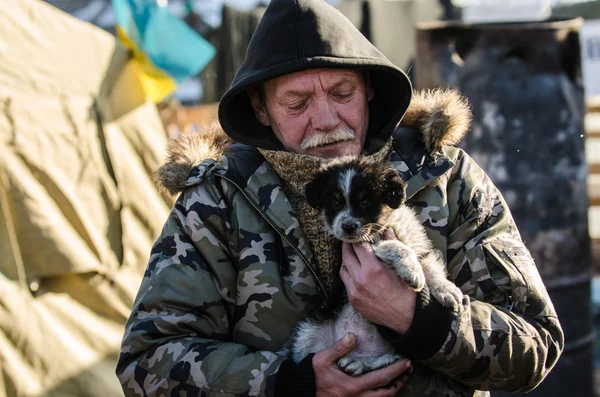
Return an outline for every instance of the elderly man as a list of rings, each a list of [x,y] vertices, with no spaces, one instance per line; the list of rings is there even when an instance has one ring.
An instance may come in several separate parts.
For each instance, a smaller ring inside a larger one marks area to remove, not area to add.
[[[462,151],[452,147],[468,129],[470,114],[462,99],[453,92],[418,94],[411,100],[412,89],[407,76],[380,53],[339,12],[321,0],[272,0],[249,46],[246,59],[220,104],[219,119],[224,132],[238,143],[228,146],[216,127],[200,136],[185,136],[171,148],[170,160],[157,173],[163,187],[180,195],[152,251],[150,261],[126,329],[117,371],[126,395],[335,396],[488,396],[483,390],[529,391],[542,381],[559,357],[564,339],[556,314],[531,258],[519,236],[506,203],[482,170]],[[458,310],[442,306],[425,288],[417,294],[377,259],[369,246],[342,244],[325,233],[317,213],[305,203],[304,185],[323,163],[334,157],[359,154],[391,163],[407,182],[407,198],[445,262],[450,279],[466,294]],[[334,345],[297,363],[277,353],[287,343],[297,323],[316,310],[339,305],[343,286],[356,310],[372,322],[405,359],[387,367],[354,377],[338,369],[335,362],[362,342],[349,333]]]

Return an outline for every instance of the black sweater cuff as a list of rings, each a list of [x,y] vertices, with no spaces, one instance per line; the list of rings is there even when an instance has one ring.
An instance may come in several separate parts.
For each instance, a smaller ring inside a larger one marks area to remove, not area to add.
[[[378,325],[379,332],[386,340],[392,344],[397,351],[409,358],[415,360],[423,360],[430,357],[439,351],[446,340],[449,334],[454,314],[452,308],[448,308],[441,305],[435,298],[431,297],[428,287],[426,285],[417,295],[417,299],[415,307],[415,311],[412,324],[405,334],[400,334],[384,326]]]
[[[279,368],[275,382],[275,397],[313,397],[316,393],[315,376],[312,364],[312,358],[315,354],[310,354],[299,363],[297,364],[290,359],[283,362]]]

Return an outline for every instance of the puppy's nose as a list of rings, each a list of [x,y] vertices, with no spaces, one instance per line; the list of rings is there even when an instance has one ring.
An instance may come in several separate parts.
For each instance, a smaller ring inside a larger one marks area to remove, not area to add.
[[[346,220],[342,222],[342,228],[345,233],[350,234],[356,231],[358,227],[358,222],[357,222],[353,220]]]

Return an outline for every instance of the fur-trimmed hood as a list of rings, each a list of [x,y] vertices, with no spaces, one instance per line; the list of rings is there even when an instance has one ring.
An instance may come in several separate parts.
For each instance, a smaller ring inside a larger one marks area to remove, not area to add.
[[[472,117],[467,100],[456,90],[428,90],[414,93],[412,100],[399,126],[418,129],[421,133],[426,150],[432,154],[439,153],[444,145],[455,145],[462,139],[469,129]],[[183,190],[192,169],[206,158],[217,160],[223,153],[224,149],[233,142],[224,132],[217,121],[203,127],[200,132],[194,131],[184,131],[178,140],[171,141],[167,149],[166,163],[155,172],[155,180],[159,188],[175,194]]]
[[[220,100],[218,112],[221,125],[228,135],[237,142],[267,150],[284,150],[283,146],[271,128],[258,122],[247,91],[275,78],[310,69],[326,68],[368,71],[370,84],[376,94],[369,103],[370,119],[367,137],[368,142],[387,142],[409,105],[411,99],[412,87],[409,79],[403,71],[387,59],[339,10],[322,0],[271,0],[249,43],[245,58],[234,78],[231,86]]]
[[[472,119],[472,114],[467,99],[460,94],[458,90],[450,89],[438,89],[415,92],[409,107],[400,123],[401,127],[417,128],[421,133],[426,150],[432,154],[440,152],[444,145],[453,146],[459,143],[469,130]]]

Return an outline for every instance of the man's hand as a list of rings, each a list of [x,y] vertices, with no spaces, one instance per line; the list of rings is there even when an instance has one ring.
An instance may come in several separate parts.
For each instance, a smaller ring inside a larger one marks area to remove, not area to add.
[[[410,376],[411,362],[405,359],[398,361],[384,368],[358,376],[352,376],[345,373],[337,367],[337,361],[352,351],[356,347],[357,341],[355,335],[349,333],[331,347],[316,353],[313,357],[312,362],[315,375],[316,389],[316,397],[394,397],[408,380]]]
[[[380,261],[373,252],[371,245],[361,244],[349,244],[344,242],[342,246],[342,265],[340,271],[340,275],[347,291],[349,300],[353,307],[366,318],[374,323],[385,326],[399,333],[406,333],[412,323],[416,301],[416,292],[412,289],[398,276],[394,270]],[[396,237],[392,231],[387,231],[385,239],[392,239]]]

